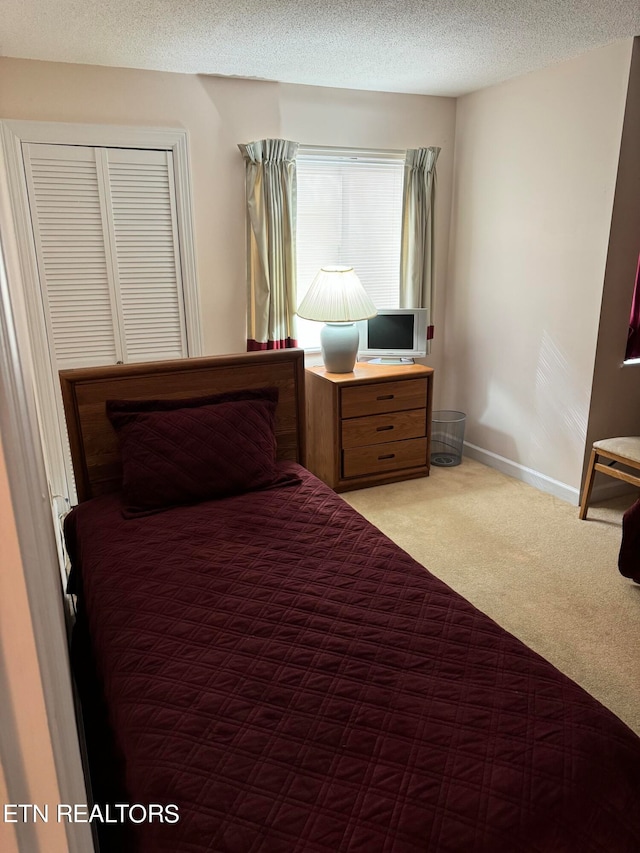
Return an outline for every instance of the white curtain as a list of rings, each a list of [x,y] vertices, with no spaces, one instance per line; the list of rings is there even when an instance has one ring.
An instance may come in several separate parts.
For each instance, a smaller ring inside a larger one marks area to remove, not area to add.
[[[297,143],[279,139],[266,139],[239,146],[245,160],[246,172],[247,233],[247,350],[276,349],[295,346],[296,274],[295,234],[296,228],[296,165]]]
[[[400,271],[400,308],[428,308],[429,312],[427,337],[429,352],[434,330],[433,317],[435,284],[434,280],[435,262],[435,226],[436,162],[441,149],[437,147],[407,149],[404,170],[402,228]]]

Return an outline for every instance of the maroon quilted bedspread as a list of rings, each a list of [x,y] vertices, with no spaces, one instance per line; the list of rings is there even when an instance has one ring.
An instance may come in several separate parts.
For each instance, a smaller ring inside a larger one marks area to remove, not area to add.
[[[178,824],[143,823],[134,827],[135,849],[147,853],[337,853],[520,851],[631,853],[640,850],[640,740],[596,700],[428,572],[314,478],[303,471],[303,484],[176,509],[141,519],[123,519],[119,498],[111,496],[83,504],[68,518],[67,533],[75,570],[79,572],[98,675],[106,698],[128,803],[176,803],[181,816]]]
[[[623,514],[622,527],[622,537],[618,561],[619,570],[622,575],[640,584],[640,500],[638,500]],[[640,328],[639,331],[639,341],[640,339]]]

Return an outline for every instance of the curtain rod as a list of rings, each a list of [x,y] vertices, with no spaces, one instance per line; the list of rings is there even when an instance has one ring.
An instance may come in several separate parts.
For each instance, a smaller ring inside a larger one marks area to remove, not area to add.
[[[299,146],[298,156],[321,156],[329,154],[336,157],[341,157],[353,159],[364,158],[405,159],[406,149],[382,149],[351,147],[335,146],[306,145],[301,143]]]

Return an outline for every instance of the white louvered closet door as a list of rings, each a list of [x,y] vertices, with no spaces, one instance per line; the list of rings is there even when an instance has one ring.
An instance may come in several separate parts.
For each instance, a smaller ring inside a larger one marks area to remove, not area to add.
[[[25,165],[37,260],[50,348],[57,369],[115,363],[122,359],[115,323],[115,292],[101,164],[97,158],[97,150],[90,147],[31,144],[24,146]]]
[[[125,149],[107,149],[109,208],[111,212],[111,238],[115,251],[118,305],[124,361],[140,361],[179,358],[187,354],[173,172],[172,154],[168,151],[148,151]]]
[[[43,307],[60,428],[59,448],[46,448],[50,464],[55,467],[55,458],[64,458],[64,474],[71,502],[76,501],[68,441],[57,374],[60,369],[184,357],[188,356],[172,157],[171,151],[95,147],[37,143],[23,143],[23,156]]]
[[[58,368],[186,357],[187,351],[172,156],[170,151],[99,148],[61,145],[31,144],[24,145],[29,198],[48,333]]]

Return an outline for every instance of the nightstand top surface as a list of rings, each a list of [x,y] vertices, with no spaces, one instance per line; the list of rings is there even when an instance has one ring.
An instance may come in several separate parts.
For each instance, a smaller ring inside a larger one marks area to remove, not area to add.
[[[339,374],[327,372],[323,365],[305,368],[310,372],[338,385],[365,382],[373,382],[383,380],[404,379],[408,377],[417,378],[431,375],[434,369],[421,364],[397,365],[387,365],[373,364],[366,362],[358,362],[351,373]]]

